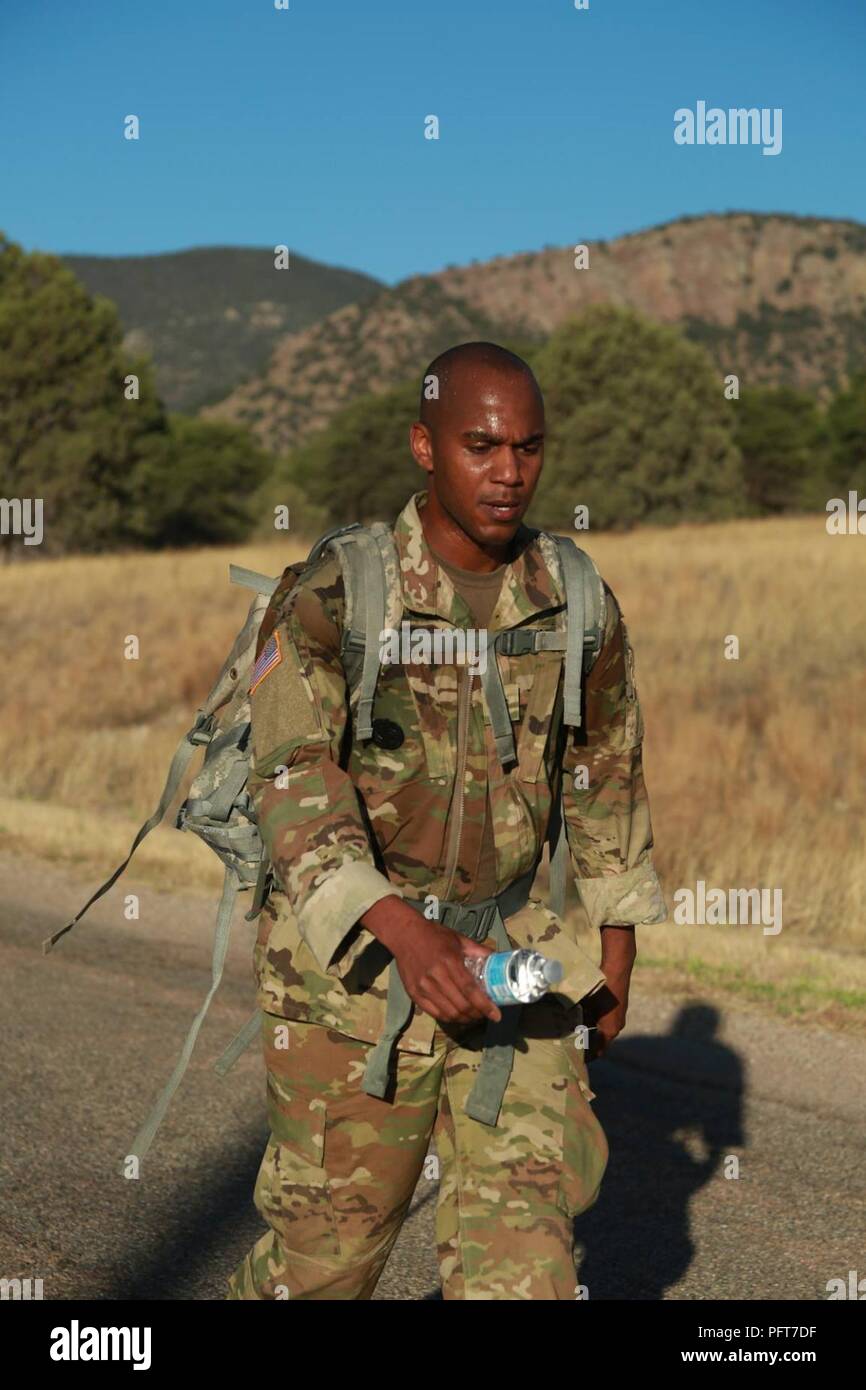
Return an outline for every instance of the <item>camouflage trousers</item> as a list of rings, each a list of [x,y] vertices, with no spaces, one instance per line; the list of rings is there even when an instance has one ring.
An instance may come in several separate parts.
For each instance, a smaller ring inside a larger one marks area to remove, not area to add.
[[[437,1027],[431,1055],[398,1052],[395,1081],[386,1101],[368,1096],[360,1088],[370,1046],[320,1025],[263,1014],[270,1136],[255,1185],[254,1203],[270,1228],[232,1273],[229,1299],[370,1299],[396,1239],[427,1159],[431,1138],[435,1145],[439,1178],[436,1232],[440,1275],[444,1299],[575,1299],[572,1219],[595,1203],[609,1155],[604,1131],[593,1112],[585,1060],[572,1032],[583,1017],[579,1006],[568,1011],[545,1001],[523,1008],[513,1068],[495,1128],[469,1118],[463,1110],[481,1059],[482,1026]]]

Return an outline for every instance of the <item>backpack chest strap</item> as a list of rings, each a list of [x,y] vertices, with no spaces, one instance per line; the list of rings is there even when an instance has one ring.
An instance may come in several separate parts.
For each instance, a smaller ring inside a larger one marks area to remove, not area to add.
[[[566,599],[566,627],[555,631],[518,627],[487,635],[488,660],[481,678],[499,762],[504,768],[516,760],[513,729],[495,653],[518,655],[546,650],[565,652],[563,723],[579,728],[582,721],[581,683],[584,670],[588,670],[599,650],[604,628],[604,597],[600,579],[592,560],[567,537],[550,537],[542,532],[548,562],[559,567],[560,588]],[[394,624],[399,592],[399,562],[390,528],[379,523],[333,540],[343,566],[347,602],[343,652],[349,685],[358,692],[355,720],[357,739],[371,740],[373,706],[380,664],[379,637],[389,621]]]
[[[595,638],[593,633],[585,631],[585,608],[579,604],[575,613],[569,601],[567,627],[552,630],[524,627],[514,628],[491,634],[488,640],[488,660],[481,678],[490,717],[494,741],[501,766],[505,767],[517,759],[512,725],[499,669],[494,653],[517,656],[544,651],[565,651],[564,702],[564,722],[579,728],[581,721],[581,683],[584,666],[590,664],[595,652]],[[582,582],[579,595],[583,597]]]

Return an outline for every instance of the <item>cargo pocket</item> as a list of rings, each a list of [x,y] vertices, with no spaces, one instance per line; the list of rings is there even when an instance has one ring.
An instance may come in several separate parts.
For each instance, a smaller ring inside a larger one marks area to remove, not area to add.
[[[575,1021],[583,1016],[578,1002],[605,983],[605,977],[596,961],[576,940],[571,929],[540,899],[530,897],[528,903],[516,913],[506,918],[506,931],[514,947],[533,949],[558,962],[563,968],[563,978],[549,996],[558,1003],[575,1010]]]
[[[324,1156],[327,1107],[317,1090],[304,1085],[301,1058],[295,1061],[296,1075],[292,1075],[292,1045],[299,1031],[316,1025],[289,1023],[289,1047],[283,1055],[287,1074],[276,1074],[270,1064],[274,1054],[268,1044],[267,1106],[271,1133],[258,1175],[253,1202],[277,1235],[287,1251],[319,1257],[334,1257],[340,1255],[340,1244],[328,1177],[324,1167]],[[265,1015],[264,1028],[287,1021]]]
[[[608,1143],[601,1124],[594,1113],[590,1101],[595,1097],[589,1085],[588,1072],[582,1049],[575,1046],[575,1038],[570,1035],[561,1040],[568,1059],[568,1079],[566,1091],[563,1139],[563,1158],[557,1204],[570,1217],[574,1218],[594,1205],[597,1200],[609,1157]]]

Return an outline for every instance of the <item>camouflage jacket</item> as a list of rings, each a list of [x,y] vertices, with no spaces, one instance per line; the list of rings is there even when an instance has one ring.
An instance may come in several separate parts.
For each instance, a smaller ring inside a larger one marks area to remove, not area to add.
[[[517,763],[503,771],[495,749],[479,676],[467,664],[382,665],[373,716],[398,724],[405,738],[396,749],[354,741],[340,646],[345,592],[338,558],[326,552],[294,587],[278,586],[264,621],[276,634],[276,655],[251,687],[251,758],[249,788],[277,881],[260,916],[255,962],[261,1008],[283,1016],[322,1023],[350,1036],[373,1042],[382,1034],[390,954],[357,919],[387,894],[471,902],[487,895],[476,891],[485,817],[491,810],[497,883],[501,889],[530,870],[544,845],[552,801],[563,777],[568,846],[577,888],[591,925],[662,922],[667,915],[651,859],[652,832],[641,758],[643,727],[627,633],[613,594],[606,585],[604,641],[585,686],[585,731],[560,728],[563,652],[549,651],[497,658],[514,730]],[[428,548],[418,514],[427,493],[411,497],[394,525],[405,617],[428,625],[471,628],[470,610]],[[549,541],[522,527],[489,627],[492,632],[531,618],[536,626],[555,628],[563,621],[553,611],[565,601],[547,562]],[[564,964],[563,1001],[573,1004],[605,982],[596,961],[577,944],[575,930],[535,899],[505,922],[514,945],[535,945]],[[436,1020],[416,1009],[398,1045],[402,1050],[430,1052]]]

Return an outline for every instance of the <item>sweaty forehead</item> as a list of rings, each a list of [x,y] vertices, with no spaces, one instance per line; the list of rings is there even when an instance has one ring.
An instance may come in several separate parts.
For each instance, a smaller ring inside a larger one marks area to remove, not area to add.
[[[524,372],[493,368],[486,364],[472,364],[466,363],[451,371],[447,379],[440,382],[438,401],[432,403],[437,424],[455,432],[486,427],[525,429],[529,421],[541,428],[543,420],[543,404],[533,379]]]

